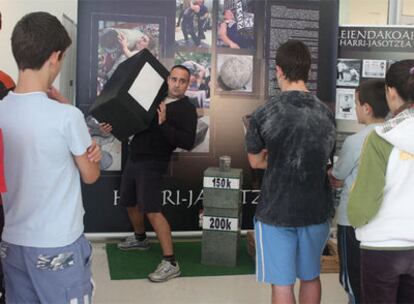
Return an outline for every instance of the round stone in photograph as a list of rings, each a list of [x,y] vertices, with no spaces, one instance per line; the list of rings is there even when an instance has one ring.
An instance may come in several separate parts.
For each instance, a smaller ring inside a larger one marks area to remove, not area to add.
[[[252,76],[253,67],[252,66],[252,59],[248,57],[243,56],[231,56],[226,59],[223,63],[220,69],[220,76],[221,80],[229,89],[236,90],[243,89],[250,80]]]

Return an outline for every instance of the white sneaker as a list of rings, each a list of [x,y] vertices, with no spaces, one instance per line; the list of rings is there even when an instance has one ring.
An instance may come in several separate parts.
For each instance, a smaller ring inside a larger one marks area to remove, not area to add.
[[[181,272],[178,263],[176,263],[176,266],[172,265],[169,261],[163,260],[162,260],[160,264],[158,266],[155,271],[148,276],[149,280],[153,282],[164,282],[170,279],[180,276]]]
[[[145,240],[141,241],[136,240],[135,235],[131,235],[133,236],[128,236],[124,241],[117,244],[118,249],[123,250],[135,250],[133,249],[142,250],[148,250],[150,247],[150,243],[149,245],[148,239],[143,239]]]

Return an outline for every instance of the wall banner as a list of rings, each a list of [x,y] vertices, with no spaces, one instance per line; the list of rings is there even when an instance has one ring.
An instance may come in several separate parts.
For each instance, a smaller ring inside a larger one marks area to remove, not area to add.
[[[200,230],[199,218],[203,197],[203,171],[209,167],[218,166],[220,155],[230,155],[232,167],[243,169],[242,202],[243,206],[242,229],[252,229],[255,208],[260,199],[260,180],[263,172],[250,169],[244,148],[244,129],[243,118],[265,102],[268,88],[274,84],[274,79],[265,80],[272,72],[272,67],[265,68],[272,57],[272,53],[279,43],[290,38],[303,39],[311,48],[314,63],[312,67],[312,86],[322,100],[328,102],[334,100],[335,53],[337,32],[337,0],[305,1],[204,0],[191,0],[200,8],[192,12],[189,0],[136,0],[132,1],[102,0],[78,0],[77,82],[77,105],[85,114],[91,134],[103,148],[102,176],[94,185],[83,185],[83,196],[85,208],[85,227],[87,232],[126,232],[132,229],[127,217],[125,208],[119,205],[119,189],[122,170],[127,157],[127,145],[116,140],[113,136],[101,133],[97,121],[87,115],[91,106],[118,65],[130,55],[145,47],[169,69],[175,64],[182,64],[189,68],[191,75],[190,87],[186,93],[197,108],[198,118],[196,145],[191,151],[176,150],[164,181],[162,197],[163,211],[174,231]],[[308,35],[295,35],[299,21],[304,27],[312,26]],[[286,18],[292,11],[296,19]],[[324,58],[324,65],[319,64],[318,58]]]
[[[338,57],[336,66],[337,70],[336,83],[336,119],[355,121],[357,120],[355,109],[355,90],[361,82],[370,79],[384,79],[387,71],[389,67],[393,62],[404,59],[413,59],[414,45],[414,27],[410,26],[399,27],[391,26],[343,26],[339,28],[338,37]]]

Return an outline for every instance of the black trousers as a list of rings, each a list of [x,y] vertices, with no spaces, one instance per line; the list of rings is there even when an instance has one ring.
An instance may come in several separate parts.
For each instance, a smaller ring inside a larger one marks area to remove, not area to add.
[[[364,303],[414,303],[414,250],[373,250],[361,249],[361,268],[362,294]]]

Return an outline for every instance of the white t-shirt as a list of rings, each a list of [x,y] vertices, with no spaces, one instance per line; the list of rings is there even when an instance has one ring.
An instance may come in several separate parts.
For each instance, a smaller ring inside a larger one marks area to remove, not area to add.
[[[73,243],[83,232],[83,220],[84,210],[82,202],[79,171],[72,156],[81,156],[91,144],[91,139],[82,112],[74,106],[61,104],[48,98],[46,94],[41,92],[18,94],[11,92],[0,103],[0,126],[3,130],[4,140],[4,148],[5,176],[9,191],[3,195],[3,202],[5,213],[5,225],[2,237],[6,242],[24,246],[39,247],[60,247]]]

